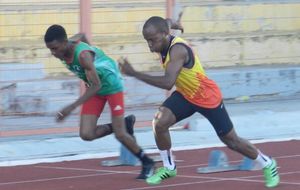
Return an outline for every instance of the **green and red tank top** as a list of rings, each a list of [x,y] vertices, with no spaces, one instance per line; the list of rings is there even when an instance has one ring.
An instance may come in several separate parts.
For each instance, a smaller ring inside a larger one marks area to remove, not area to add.
[[[89,82],[87,79],[84,68],[80,65],[79,58],[80,54],[85,51],[91,51],[94,55],[94,65],[101,82],[101,89],[96,93],[99,95],[105,95],[114,94],[123,91],[123,80],[117,64],[113,59],[108,56],[100,49],[96,47],[87,44],[83,42],[78,42],[75,46],[73,60],[69,63],[63,60],[63,64],[72,72],[86,83],[89,84]]]

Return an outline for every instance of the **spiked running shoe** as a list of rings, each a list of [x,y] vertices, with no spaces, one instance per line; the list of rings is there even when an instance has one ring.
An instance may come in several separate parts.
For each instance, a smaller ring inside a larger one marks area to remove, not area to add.
[[[143,179],[143,180],[148,178],[149,177],[153,175],[155,167],[155,163],[151,158],[148,163],[142,165],[142,169],[140,174],[137,178],[136,176],[136,179]]]
[[[280,180],[280,179],[277,169],[277,164],[275,159],[272,159],[272,164],[270,166],[266,166],[263,170],[265,181],[265,185],[266,187],[271,188],[275,187],[279,184]]]
[[[132,137],[134,133],[134,126],[136,119],[134,115],[127,115],[129,116],[125,117],[125,121],[127,133],[128,132]]]
[[[167,168],[163,167],[162,167],[157,170],[157,173],[150,177],[146,179],[146,182],[150,185],[156,185],[160,184],[162,180],[169,178],[174,177],[177,175],[177,169],[171,170]]]

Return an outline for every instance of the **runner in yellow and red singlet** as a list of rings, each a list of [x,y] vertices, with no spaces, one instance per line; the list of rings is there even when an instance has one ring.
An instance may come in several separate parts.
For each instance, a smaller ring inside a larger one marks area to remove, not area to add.
[[[143,35],[148,44],[150,51],[158,53],[161,57],[162,65],[165,71],[163,75],[159,76],[152,76],[135,70],[130,64],[127,59],[121,58],[119,62],[122,72],[156,87],[169,90],[175,85],[176,89],[163,103],[159,108],[153,122],[154,136],[163,161],[163,167],[159,168],[155,174],[147,179],[147,183],[152,185],[159,184],[163,180],[177,175],[176,165],[172,156],[171,147],[171,141],[169,129],[172,125],[192,115],[197,112],[207,118],[214,128],[221,141],[231,149],[253,160],[260,165],[264,172],[266,187],[274,187],[278,185],[280,180],[277,170],[277,165],[275,160],[265,155],[249,142],[237,135],[223,103],[220,89],[214,81],[209,79],[201,65],[199,58],[189,45],[182,38],[170,35],[169,27],[182,29],[181,25],[177,22],[170,22],[170,18],[168,20],[155,16],[148,19],[143,27]]]

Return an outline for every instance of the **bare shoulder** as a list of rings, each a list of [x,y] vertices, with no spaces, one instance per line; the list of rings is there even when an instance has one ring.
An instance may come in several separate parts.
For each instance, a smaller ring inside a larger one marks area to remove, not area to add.
[[[186,56],[188,55],[188,51],[186,46],[184,44],[178,43],[179,44],[175,44],[171,47],[170,52],[171,57],[173,55],[179,55],[183,56],[187,55]]]

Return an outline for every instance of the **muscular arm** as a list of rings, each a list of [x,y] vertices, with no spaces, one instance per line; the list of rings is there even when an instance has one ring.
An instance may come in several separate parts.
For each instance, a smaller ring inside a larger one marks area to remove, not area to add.
[[[86,76],[88,80],[90,85],[82,96],[73,103],[73,106],[76,107],[82,104],[86,101],[91,97],[93,96],[100,90],[101,82],[99,78],[93,63],[94,59],[93,55],[92,53],[88,51],[85,51],[80,54],[80,59],[79,57],[80,63],[85,70]]]
[[[79,59],[80,63],[85,70],[86,74],[86,76],[90,84],[90,85],[83,95],[76,100],[76,101],[71,104],[67,106],[57,113],[56,118],[57,122],[63,121],[71,112],[73,110],[77,107],[82,104],[86,101],[91,97],[95,95],[100,88],[101,83],[99,78],[97,74],[93,63],[94,59],[93,55],[90,51],[85,51],[80,54],[80,55]]]
[[[188,59],[188,53],[185,47],[181,45],[174,45],[171,50],[170,55],[170,59],[164,74],[163,76],[154,76],[146,74],[141,72],[135,71],[132,74],[134,77],[151,85],[164,89],[171,90],[174,85],[176,81],[178,75],[181,70],[183,65]]]

